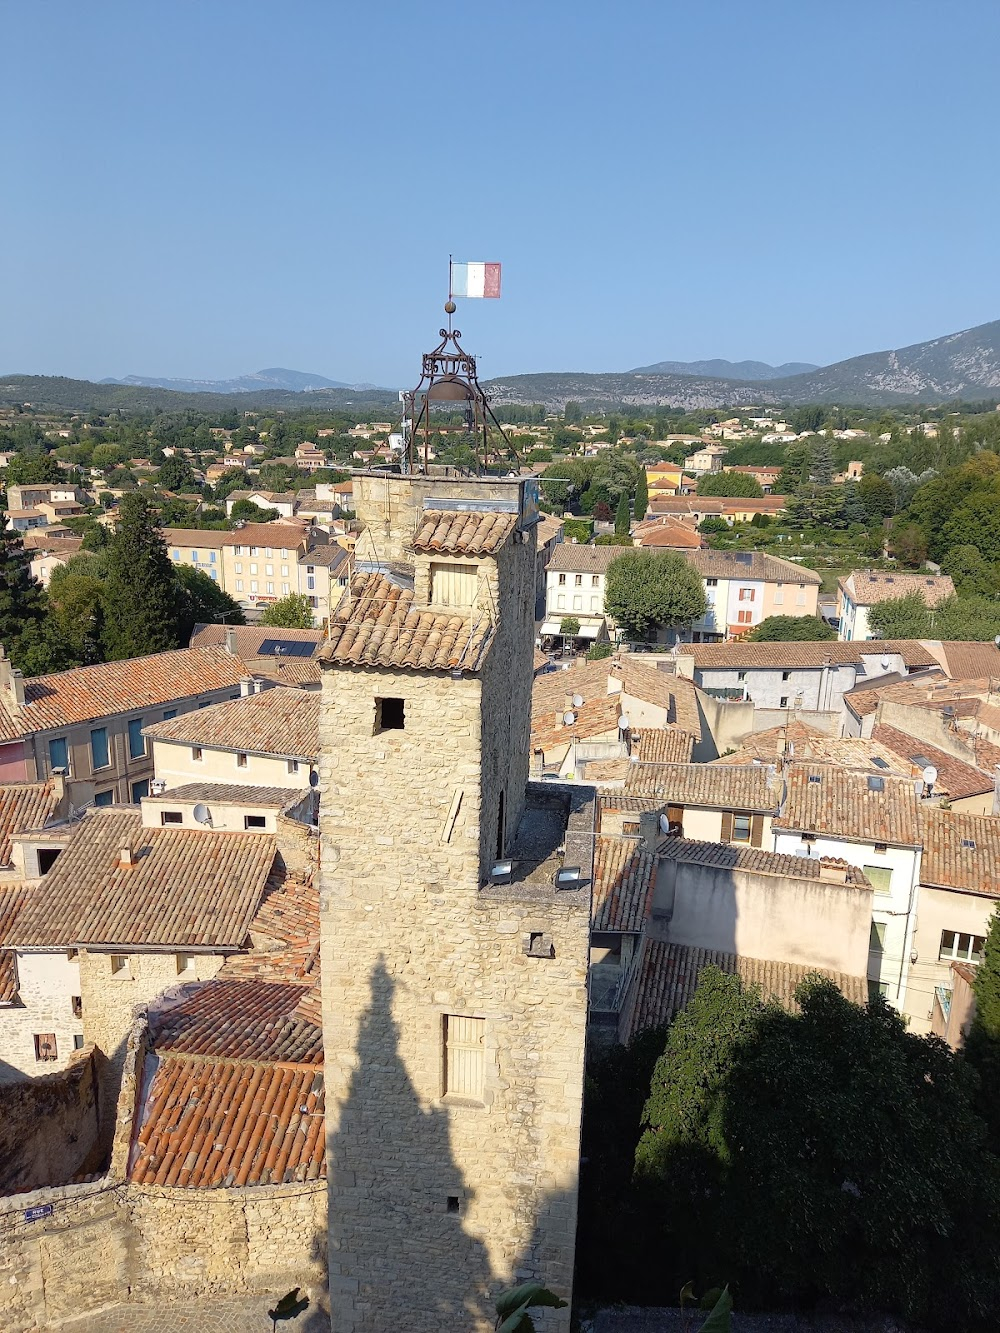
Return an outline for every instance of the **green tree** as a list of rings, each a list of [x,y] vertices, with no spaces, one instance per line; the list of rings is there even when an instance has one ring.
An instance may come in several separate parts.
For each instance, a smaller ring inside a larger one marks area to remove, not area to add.
[[[213,499],[218,503],[223,502],[234,490],[250,488],[250,476],[245,470],[235,467],[230,467],[225,470],[216,482],[213,488]]]
[[[648,487],[645,467],[639,469],[635,490],[634,515],[636,523],[643,521],[648,509]]]
[[[727,497],[762,498],[764,493],[759,481],[751,474],[734,472],[718,472],[704,474],[699,480],[697,486],[697,495]]]
[[[802,441],[789,445],[781,471],[778,476],[776,484],[777,493],[788,496],[792,495],[802,486],[808,483],[810,478],[811,452],[806,442]]]
[[[942,601],[935,609],[932,616],[933,638],[952,641],[960,640],[991,641],[1000,633],[1000,603],[994,597],[963,597],[953,596]]]
[[[37,674],[38,643],[47,609],[44,592],[30,571],[31,554],[25,550],[20,533],[0,527],[0,643],[13,664],[27,674]],[[0,513],[0,526],[4,517]],[[29,648],[32,655],[28,662]]]
[[[833,473],[833,450],[831,438],[827,434],[816,435],[810,446],[810,478],[817,485],[826,486],[831,484]]]
[[[265,608],[259,623],[267,626],[287,628],[300,628],[305,629],[313,627],[313,615],[309,599],[306,595],[292,593],[270,604]]]
[[[622,492],[618,504],[615,516],[615,533],[620,536],[624,536],[629,533],[631,524],[629,500],[627,492]]]
[[[813,616],[796,617],[787,615],[774,615],[765,619],[749,634],[745,636],[748,641],[761,642],[783,642],[832,640],[837,637],[836,632],[832,627],[820,618]]]
[[[974,1016],[966,1037],[964,1050],[967,1059],[979,1076],[980,1086],[977,1097],[977,1106],[988,1127],[993,1153],[1000,1153],[1000,909],[994,909],[987,935],[982,960],[975,971],[973,986],[975,1001]]]
[[[179,584],[149,504],[141,494],[126,494],[121,500],[118,526],[107,551],[108,571],[105,592],[105,652],[108,660],[118,660],[176,648],[180,640],[181,597]]]
[[[564,421],[567,425],[579,423],[583,417],[582,406],[577,402],[571,401],[567,401],[564,407],[563,416]]]
[[[848,526],[848,517],[845,512],[845,496],[843,487],[830,485],[826,486],[810,484],[804,484],[793,494],[788,497],[786,508],[786,522],[793,527],[825,527],[842,530]]]
[[[182,564],[174,567],[176,577],[181,587],[180,617],[178,624],[178,635],[182,644],[187,643],[196,624],[217,624],[242,625],[246,623],[243,611],[239,604],[207,574],[191,565]]]
[[[48,600],[56,631],[76,665],[86,665],[103,661],[104,579],[94,571],[99,563],[91,558],[78,558],[53,571],[48,588]]]
[[[578,618],[570,616],[561,618],[559,634],[563,637],[574,637],[578,635],[580,631],[580,622]]]
[[[912,592],[901,597],[884,600],[869,608],[868,619],[870,628],[880,637],[886,639],[916,639],[932,637],[932,620],[931,613],[924,600],[918,592]]]
[[[864,509],[866,521],[871,524],[880,524],[886,518],[891,516],[895,510],[895,494],[889,481],[873,472],[864,472],[857,486],[857,495]]]
[[[126,461],[127,455],[121,447],[112,443],[100,443],[94,447],[92,459],[92,466],[106,471],[118,467]]]
[[[701,578],[690,564],[679,553],[667,551],[645,552],[634,550],[616,557],[609,566],[606,580],[605,603],[606,612],[619,623],[631,638],[648,639],[661,627],[676,628],[688,626],[704,614],[707,604]]]
[[[896,518],[892,525],[889,538],[889,548],[894,556],[907,568],[921,568],[928,557],[928,541],[924,530],[920,524],[908,521],[901,515]]]
[[[157,472],[157,485],[163,489],[173,491],[192,491],[197,490],[197,484],[193,468],[186,458],[178,455],[174,455],[167,458]]]
[[[65,480],[66,475],[60,467],[54,454],[36,453],[29,454],[17,453],[8,463],[2,474],[2,479],[5,485],[31,485],[54,484]]]
[[[994,564],[989,563],[975,546],[965,545],[951,548],[942,561],[942,570],[951,576],[959,596],[995,597],[1000,591],[1000,569]]]

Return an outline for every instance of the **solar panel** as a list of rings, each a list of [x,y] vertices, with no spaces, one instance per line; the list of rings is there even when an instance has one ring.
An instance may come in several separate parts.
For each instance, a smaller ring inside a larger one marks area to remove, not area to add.
[[[286,640],[274,638],[268,638],[262,642],[258,651],[259,655],[275,655],[306,658],[310,657],[315,653],[317,646],[316,642],[295,640]]]

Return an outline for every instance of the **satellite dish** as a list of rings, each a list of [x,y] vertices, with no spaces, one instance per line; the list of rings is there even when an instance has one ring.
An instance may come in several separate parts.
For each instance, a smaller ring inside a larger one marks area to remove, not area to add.
[[[932,787],[936,781],[938,776],[938,770],[932,765],[928,765],[922,771],[922,778],[927,787]]]
[[[576,716],[574,712],[570,711],[566,711],[562,717],[563,726],[572,726],[576,720]]]
[[[584,701],[583,697],[578,694],[574,694],[571,701],[574,709],[579,708],[583,705]]]
[[[665,813],[661,813],[659,817],[659,825],[661,832],[665,835],[669,834],[670,826],[670,822],[667,815]]]
[[[629,729],[630,725],[630,719],[627,714],[623,714],[619,717],[618,724],[619,731],[625,731]]]
[[[210,811],[206,804],[202,802],[195,803],[192,813],[196,821],[202,824],[212,824]]]
[[[309,785],[314,788],[318,786],[319,782],[319,774],[317,770],[314,769],[310,771],[309,778]]]

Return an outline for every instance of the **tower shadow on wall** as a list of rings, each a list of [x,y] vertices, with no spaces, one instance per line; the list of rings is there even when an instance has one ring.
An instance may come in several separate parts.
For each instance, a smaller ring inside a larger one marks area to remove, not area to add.
[[[492,1328],[495,1318],[493,1303],[498,1286],[484,1245],[466,1230],[463,1219],[470,1192],[452,1155],[448,1113],[443,1108],[422,1106],[399,1052],[399,1029],[392,1014],[396,985],[381,957],[370,975],[370,1001],[358,1029],[356,1065],[338,1127],[329,1137],[330,1195],[330,1291],[334,1327],[377,1330],[405,1325],[409,1333],[440,1333],[441,1328]],[[353,1326],[337,1316],[340,1301],[353,1302],[357,1312]]]

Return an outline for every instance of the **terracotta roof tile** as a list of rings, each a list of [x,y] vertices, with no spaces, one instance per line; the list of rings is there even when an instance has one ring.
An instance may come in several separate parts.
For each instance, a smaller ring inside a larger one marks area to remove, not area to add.
[[[325,641],[325,632],[315,629],[279,628],[264,626],[232,626],[198,623],[193,629],[190,641],[190,647],[226,644],[228,631],[235,635],[235,647],[237,655],[245,660],[259,657],[261,644],[268,639],[274,639],[315,644],[317,648]]]
[[[158,1062],[139,1114],[129,1162],[129,1178],[138,1184],[203,1188],[275,1184],[321,1179],[325,1173],[325,1127],[322,1071],[314,1065],[260,1064],[168,1056]]]
[[[918,801],[911,779],[812,763],[797,763],[790,766],[787,775],[787,798],[780,815],[773,820],[773,828],[832,834],[848,839],[915,847],[919,845]]]
[[[992,896],[1000,898],[1000,818],[945,811],[938,808],[924,808],[920,817],[923,846],[920,875],[921,883]]]
[[[494,624],[485,610],[473,616],[415,609],[412,592],[378,573],[357,574],[351,586],[351,595],[331,618],[329,641],[318,654],[324,665],[380,666],[417,670],[476,672],[481,667],[494,638]]]
[[[604,660],[592,662],[576,658],[566,670],[561,666],[556,670],[537,675],[533,683],[531,708],[533,716],[565,711],[567,696],[580,695],[585,702],[606,697],[608,693],[609,662]]]
[[[596,931],[640,933],[651,911],[656,861],[653,853],[641,851],[639,841],[633,838],[598,836],[595,846],[594,881],[592,908],[592,928]]]
[[[903,597],[915,592],[919,594],[928,606],[933,607],[956,593],[951,576],[891,571],[856,570],[838,581],[841,589],[846,592],[856,606],[871,606],[886,600]]]
[[[941,641],[931,645],[950,678],[964,680],[977,680],[1000,676],[1000,649],[992,642],[957,642]]]
[[[313,762],[318,757],[320,698],[319,693],[291,688],[273,687],[240,699],[210,706],[146,728],[144,734],[154,740],[250,753],[283,756]]]
[[[299,789],[204,782],[197,782],[180,785],[149,799],[167,803],[172,801],[185,803],[214,801],[218,803],[283,809],[302,800],[309,792],[308,788]]]
[[[188,986],[179,998],[155,1000],[149,1011],[150,1035],[158,1054],[194,1055],[212,1058],[320,1065],[323,1059],[322,1029],[296,1016],[297,1007],[307,987],[302,985],[226,979],[215,979]]]
[[[472,555],[495,554],[513,533],[518,521],[518,515],[512,513],[458,512],[430,510],[424,512],[422,522],[412,543],[414,550],[457,555]]]
[[[918,641],[856,641],[848,643],[835,641],[819,641],[758,643],[741,640],[726,643],[682,645],[678,651],[679,656],[693,657],[696,669],[818,669],[828,662],[832,664],[857,664],[865,657],[883,657],[898,653],[907,667],[936,666],[936,658]]]
[[[246,946],[251,921],[263,897],[277,850],[271,835],[144,827],[138,810],[114,808],[89,812],[46,877],[33,892],[18,921],[12,942],[20,946],[122,945],[236,949]],[[136,864],[122,867],[119,857],[123,848],[130,848]]]
[[[628,795],[660,798],[666,803],[685,806],[698,806],[716,809],[768,812],[777,810],[781,792],[781,781],[764,766],[722,767],[697,763],[656,764],[640,762],[631,766],[625,789]]]
[[[58,810],[62,800],[62,790],[60,785],[52,781],[40,783],[21,783],[0,785],[0,867],[9,865],[11,860],[12,836],[28,829],[41,829]]]
[[[18,1000],[18,976],[15,950],[3,947],[14,934],[17,921],[26,903],[31,890],[21,881],[0,886],[0,1005],[10,1005]]]
[[[912,770],[912,774],[917,775],[928,763],[937,769],[938,777],[933,789],[956,800],[993,791],[994,779],[973,765],[885,724],[876,724],[873,730],[872,739],[903,759]]]
[[[594,546],[564,541],[556,546],[549,561],[548,570],[558,572],[593,573],[605,573],[612,562],[617,557],[635,549],[630,547],[608,545]]]
[[[689,1003],[694,994],[702,968],[713,966],[727,974],[740,976],[745,984],[758,986],[765,999],[774,998],[788,1008],[795,1007],[794,994],[798,985],[810,975],[827,977],[834,981],[845,996],[854,1003],[863,1004],[868,1000],[867,979],[788,963],[755,959],[652,939],[645,941],[627,1031],[620,1034],[625,1042],[641,1031],[668,1022]]]
[[[726,579],[749,579],[792,584],[821,585],[822,577],[811,569],[794,562],[758,551],[738,552],[707,549],[685,552],[685,558],[702,577],[714,577]]]
[[[702,547],[704,539],[693,526],[675,519],[666,518],[642,525],[633,530],[638,545],[643,548],[698,549]]]
[[[823,865],[840,867],[844,873],[844,882],[870,892],[870,885],[862,870],[836,858],[800,857],[747,846],[707,842],[682,838],[667,838],[658,845],[657,854],[660,859],[731,869],[741,869],[752,873],[777,875],[783,878],[820,879]]]
[[[632,753],[639,761],[656,764],[671,763],[690,763],[695,739],[691,734],[678,728],[651,728],[643,727],[633,738]]]
[[[911,776],[911,765],[878,740],[859,737],[840,737],[832,736],[798,724],[799,732],[795,733],[796,723],[791,723],[788,729],[792,734],[783,742],[781,727],[751,735],[736,752],[711,762],[716,765],[744,764],[755,761],[769,763],[795,763],[805,761],[839,764],[844,767],[892,774],[905,777]],[[813,732],[810,737],[803,732]]]
[[[238,687],[246,672],[241,661],[220,647],[209,646],[171,651],[132,659],[98,664],[25,680],[25,705],[17,716],[9,714],[0,698],[0,739],[8,739],[129,712],[137,712],[225,688]]]
[[[575,719],[571,726],[557,723],[555,714],[532,714],[531,749],[547,752],[561,745],[569,745],[573,738],[588,739],[606,736],[617,740],[620,703],[617,695],[606,695],[571,709]]]
[[[622,693],[664,709],[667,723],[676,725],[696,739],[700,739],[702,734],[697,688],[691,681],[644,663],[632,661],[628,654],[611,661],[609,675],[622,681]]]

